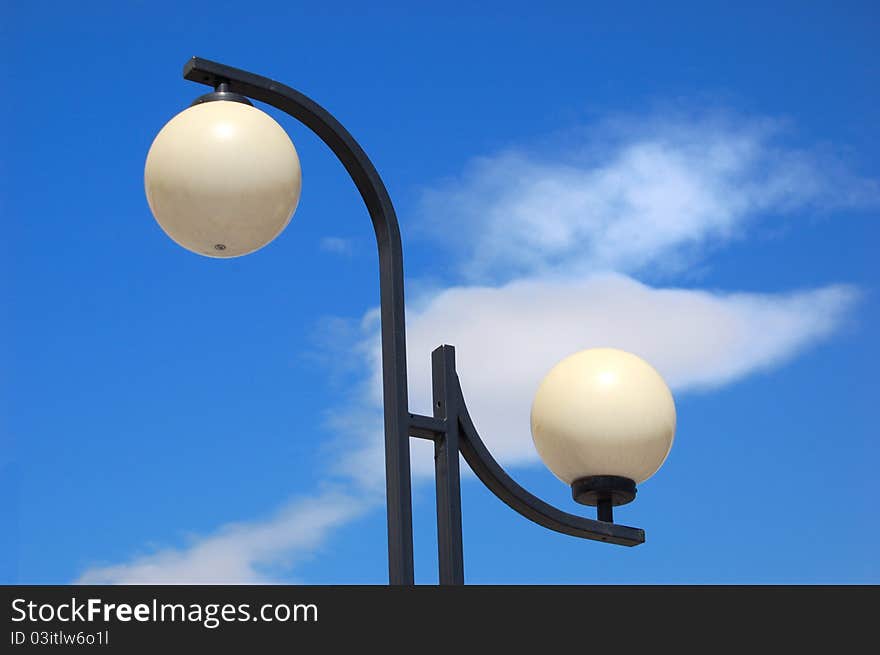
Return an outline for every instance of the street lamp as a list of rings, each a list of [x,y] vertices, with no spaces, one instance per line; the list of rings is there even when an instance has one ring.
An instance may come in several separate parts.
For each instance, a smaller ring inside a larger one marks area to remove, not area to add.
[[[394,586],[414,583],[410,454],[410,438],[428,439],[434,442],[438,532],[439,578],[441,585],[464,583],[462,543],[459,453],[496,497],[527,518],[549,529],[579,537],[628,546],[644,543],[644,530],[613,523],[612,507],[634,500],[637,485],[659,469],[671,448],[676,420],[674,401],[659,373],[635,355],[611,348],[584,350],[558,363],[541,382],[532,407],[531,428],[537,450],[550,469],[571,488],[575,501],[597,507],[598,521],[563,512],[527,492],[504,471],[485,447],[469,414],[456,373],[454,347],[445,344],[432,352],[433,416],[409,413],[407,396],[402,248],[398,222],[384,183],[358,143],[331,114],[304,95],[278,82],[204,59],[193,58],[184,66],[184,78],[215,88],[168,122],[152,143],[145,166],[145,188],[149,206],[163,230],[178,244],[201,255],[223,258],[248,254],[267,244],[285,228],[298,204],[302,174],[296,150],[284,130],[270,117],[253,106],[251,100],[267,103],[296,118],[319,136],[342,162],[361,194],[373,223],[379,254],[389,579]]]

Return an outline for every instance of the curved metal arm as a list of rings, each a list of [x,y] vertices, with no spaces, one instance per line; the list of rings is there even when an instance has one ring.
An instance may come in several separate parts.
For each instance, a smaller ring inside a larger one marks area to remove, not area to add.
[[[435,350],[432,357],[435,409],[435,418],[411,416],[411,434],[441,443],[451,439],[479,479],[502,501],[523,516],[536,523],[552,530],[577,537],[633,547],[646,541],[644,530],[603,521],[594,520],[561,511],[530,493],[511,478],[492,456],[480,437],[469,414],[455,367],[455,348],[445,344]],[[438,467],[438,497],[442,485],[439,477],[448,476],[448,470],[454,469],[455,479],[446,485],[456,489],[444,489],[444,496],[457,496],[457,462],[444,461],[444,471]],[[438,533],[460,531],[460,518],[457,525],[448,522],[438,524]],[[438,499],[438,515],[444,511]],[[441,542],[441,565],[443,557]]]
[[[552,530],[577,537],[628,546],[634,546],[645,542],[645,530],[589,519],[561,511],[530,493],[513,480],[496,461],[482,441],[473,423],[466,406],[460,385],[457,384],[460,432],[459,437],[459,450],[478,478],[502,501],[520,514],[532,521]]]
[[[270,79],[194,56],[184,67],[183,75],[185,79],[215,87],[225,82],[226,90],[272,105],[303,123],[325,142],[345,167],[358,189],[368,209],[375,231],[379,254],[382,358],[385,423],[386,489],[388,521],[389,575],[391,584],[410,585],[414,583],[408,404],[406,374],[403,262],[399,227],[394,209],[384,184],[375,168],[361,147],[343,126],[325,109],[298,91]]]

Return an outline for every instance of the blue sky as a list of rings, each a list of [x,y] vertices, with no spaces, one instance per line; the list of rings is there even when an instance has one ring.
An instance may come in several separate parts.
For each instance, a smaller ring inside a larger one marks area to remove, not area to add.
[[[301,125],[272,111],[296,144],[303,167],[302,202],[286,231],[265,249],[239,260],[212,260],[191,254],[169,241],[149,213],[143,190],[143,160],[158,129],[205,89],[181,79],[182,65],[194,54],[282,80],[327,106],[363,145],[386,182],[400,216],[406,264],[412,409],[426,412],[430,350],[443,342],[455,344],[471,414],[492,450],[526,488],[569,511],[581,511],[562,484],[537,461],[528,432],[528,403],[539,379],[564,354],[592,346],[624,346],[653,362],[673,387],[680,424],[668,462],[615,517],[647,531],[647,544],[626,550],[548,532],[513,513],[468,475],[463,484],[466,579],[474,583],[816,583],[880,581],[877,551],[876,429],[880,176],[878,11],[871,3],[562,3],[536,4],[302,3],[39,3],[2,4],[3,119],[0,200],[3,221],[0,410],[0,582],[39,583],[149,581],[383,583],[386,573],[374,355],[378,288],[372,229],[355,189],[329,151]],[[414,451],[417,582],[437,581],[430,457]]]

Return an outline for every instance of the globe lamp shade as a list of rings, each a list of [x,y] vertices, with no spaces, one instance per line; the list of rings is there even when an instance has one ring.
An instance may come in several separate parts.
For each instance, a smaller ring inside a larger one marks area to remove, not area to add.
[[[148,153],[145,168],[145,190],[149,206],[158,223],[171,239],[187,249],[205,256],[225,258],[248,254],[270,243],[288,224],[298,204],[301,188],[301,170],[298,155],[288,135],[277,122],[261,110],[242,102],[219,100],[195,105],[178,114],[165,125],[156,137]]]
[[[660,468],[672,446],[676,425],[676,412],[672,394],[660,374],[644,360],[628,352],[610,348],[583,350],[566,358],[553,367],[540,384],[534,399],[531,412],[531,430],[535,445],[543,461],[556,476],[569,485],[585,480],[627,479],[637,484],[649,478]]]

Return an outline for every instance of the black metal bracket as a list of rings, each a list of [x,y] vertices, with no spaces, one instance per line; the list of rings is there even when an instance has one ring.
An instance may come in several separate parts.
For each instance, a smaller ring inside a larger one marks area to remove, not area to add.
[[[226,82],[221,82],[216,86],[215,91],[200,96],[191,103],[192,106],[214,101],[227,101],[236,102],[252,106],[254,105],[246,96],[229,91],[229,84]]]
[[[636,483],[631,479],[619,476],[599,475],[580,478],[572,482],[572,498],[577,502],[585,505],[597,507],[597,518],[601,521],[613,522],[613,507],[623,505],[631,502],[635,499],[637,492]]]

